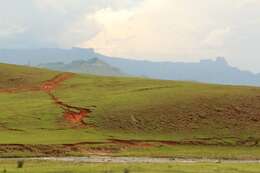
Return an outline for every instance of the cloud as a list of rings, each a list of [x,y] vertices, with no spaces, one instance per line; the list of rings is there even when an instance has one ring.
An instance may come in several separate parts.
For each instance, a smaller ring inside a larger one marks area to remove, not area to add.
[[[26,28],[21,26],[18,26],[14,24],[13,25],[11,24],[5,23],[1,23],[0,26],[0,39],[3,39],[17,34],[22,33],[24,32]]]
[[[141,4],[130,9],[113,10],[109,8],[99,10],[92,14],[90,17],[99,24],[100,32],[95,36],[80,45],[87,47],[93,47],[99,51],[113,56],[130,57],[142,59],[164,60],[177,61],[197,61],[203,58],[213,58],[217,56],[226,56],[233,65],[239,66],[245,69],[252,69],[257,70],[260,63],[258,49],[255,45],[260,43],[260,35],[259,31],[260,27],[260,1],[256,0],[216,0],[211,1],[207,0],[198,0],[195,2],[188,0],[144,0]]]
[[[195,14],[193,7],[188,1],[181,1],[165,0],[161,1],[151,0],[146,0],[139,6],[134,9],[128,10],[123,10],[115,11],[107,9],[99,11],[92,17],[98,22],[102,28],[100,33],[94,38],[85,43],[86,46],[92,46],[101,51],[112,55],[121,56],[146,57],[161,57],[165,58],[174,57],[182,57],[187,56],[187,50],[190,49],[188,53],[195,53],[191,51],[196,49],[198,44],[193,42],[202,39],[202,33],[206,30],[204,21],[206,17],[201,15],[199,13]]]
[[[51,0],[28,0],[24,1],[18,0],[0,0],[0,38],[1,36],[0,47],[5,48],[22,48],[45,47],[70,47],[75,46],[93,37],[99,30],[96,26],[96,22],[90,21],[87,16],[101,9],[106,8],[116,9],[129,8],[137,3],[137,1],[125,0]]]
[[[224,27],[226,28],[221,28],[213,30],[210,32],[208,34],[205,39],[205,40],[202,41],[202,45],[206,47],[208,46],[210,48],[216,48],[221,47],[225,45],[225,40],[226,42],[227,37],[231,32],[231,31],[230,27]]]
[[[70,47],[75,46],[88,47],[92,47],[105,54],[115,56],[154,60],[187,61],[197,61],[203,58],[213,58],[217,56],[225,56],[232,65],[260,72],[259,68],[260,62],[260,53],[258,49],[260,42],[260,0],[196,0],[196,2],[189,0],[28,0],[24,1],[18,0],[0,0],[0,48],[24,48],[47,47]]]

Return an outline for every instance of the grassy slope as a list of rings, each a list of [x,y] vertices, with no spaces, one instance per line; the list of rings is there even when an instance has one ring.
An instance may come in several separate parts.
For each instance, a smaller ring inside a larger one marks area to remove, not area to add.
[[[23,86],[24,87],[29,87],[33,85],[37,85],[42,82],[51,78],[57,74],[57,72],[51,72],[47,70],[44,70],[36,68],[30,68],[23,66],[10,65],[2,64],[0,62],[0,75],[1,73],[0,80],[0,89],[2,88],[15,87]]]
[[[135,78],[100,77],[83,75],[78,75],[64,82],[54,93],[64,102],[74,106],[87,107],[93,105],[97,106],[85,121],[92,127],[80,128],[71,128],[71,124],[63,120],[62,110],[54,104],[47,94],[39,91],[28,91],[13,93],[0,93],[0,144],[59,144],[92,141],[105,141],[110,138],[127,139],[146,139],[184,141],[199,141],[206,144],[233,144],[238,146],[234,148],[226,146],[201,146],[183,145],[172,147],[134,148],[122,151],[123,155],[183,156],[200,157],[249,158],[260,158],[258,147],[246,147],[253,144],[260,139],[260,129],[259,125],[260,119],[260,89],[252,87],[238,87],[215,85],[210,85],[187,82],[164,81]],[[57,73],[44,70],[0,64],[0,74],[1,88],[14,87],[18,85],[28,86],[37,85],[57,75]],[[19,76],[19,81],[10,79],[17,78]],[[219,151],[231,151],[225,153]],[[92,148],[100,146],[89,146]],[[20,155],[15,152],[13,155]],[[0,153],[1,156],[7,153]]]
[[[152,80],[136,78],[112,78],[89,76],[78,76],[65,82],[61,88],[54,93],[67,103],[81,106],[92,105],[98,106],[87,121],[96,125],[99,130],[118,132],[129,132],[141,134],[145,134],[147,137],[151,134],[161,134],[156,138],[170,138],[172,139],[198,137],[196,138],[225,138],[232,141],[232,137],[244,139],[251,138],[260,138],[260,132],[259,124],[260,120],[260,89],[251,87],[238,87],[182,82]],[[151,139],[155,136],[151,135]]]

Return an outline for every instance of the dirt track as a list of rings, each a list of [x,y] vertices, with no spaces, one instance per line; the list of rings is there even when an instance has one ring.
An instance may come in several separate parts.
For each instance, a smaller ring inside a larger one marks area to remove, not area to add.
[[[72,73],[61,73],[51,79],[44,82],[40,85],[34,86],[30,86],[24,87],[22,86],[11,88],[0,89],[0,92],[14,93],[18,92],[27,91],[41,91],[47,93],[56,105],[60,107],[63,110],[64,114],[64,119],[72,124],[79,126],[86,126],[86,123],[84,122],[84,118],[86,118],[91,111],[90,109],[86,108],[78,107],[66,104],[53,94],[52,92],[61,85],[61,83],[73,77],[75,75]]]
[[[56,76],[50,80],[47,81],[42,84],[40,88],[41,88],[41,90],[46,92],[50,92],[56,88],[63,82],[66,80],[67,80],[73,77],[74,74],[70,73],[64,73],[60,74]]]
[[[260,160],[227,160],[207,159],[191,159],[171,158],[162,158],[142,157],[114,157],[96,156],[92,156],[90,157],[49,157],[29,158],[1,158],[0,161],[14,161],[18,160],[31,161],[35,160],[46,161],[55,161],[70,162],[77,163],[81,162],[86,163],[233,163],[237,164],[246,163],[255,163],[260,164]]]
[[[77,125],[84,126],[88,125],[84,122],[84,118],[86,118],[91,111],[90,109],[86,108],[78,107],[66,104],[53,94],[52,91],[56,89],[60,84],[66,80],[70,79],[75,74],[69,73],[63,73],[61,74],[56,76],[52,79],[45,82],[40,87],[42,91],[47,93],[51,98],[56,105],[57,105],[63,110],[64,114],[64,119],[69,122]]]

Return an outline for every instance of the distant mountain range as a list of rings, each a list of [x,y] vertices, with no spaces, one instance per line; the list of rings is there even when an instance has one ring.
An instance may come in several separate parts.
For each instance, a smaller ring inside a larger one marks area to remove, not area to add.
[[[113,67],[105,62],[100,60],[97,58],[90,58],[92,59],[84,60],[77,60],[73,61],[70,63],[56,62],[58,63],[50,63],[40,64],[39,67],[43,68],[52,69],[50,70],[64,71],[78,73],[92,74],[96,75],[111,76],[122,76],[126,75],[117,68]]]
[[[220,57],[215,60],[202,60],[196,63],[168,62],[158,62],[144,61],[110,57],[97,53],[92,49],[75,48],[67,49],[46,48],[44,49],[31,49],[9,50],[0,49],[0,62],[15,64],[25,64],[33,66],[38,66],[40,63],[42,67],[65,71],[70,71],[84,73],[88,73],[104,75],[111,75],[126,74],[134,76],[143,76],[156,79],[177,80],[185,80],[212,83],[242,85],[251,85],[260,86],[260,75],[252,73],[248,71],[243,71],[237,68],[231,66],[226,62],[225,58]],[[90,65],[92,60],[96,61],[94,64]],[[100,66],[97,64],[103,64]]]

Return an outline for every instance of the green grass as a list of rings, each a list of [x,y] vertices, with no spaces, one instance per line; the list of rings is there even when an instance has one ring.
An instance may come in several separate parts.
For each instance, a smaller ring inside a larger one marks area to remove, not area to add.
[[[171,172],[178,173],[258,173],[260,169],[260,164],[208,164],[204,163],[194,164],[96,164],[76,163],[54,162],[35,161],[25,162],[24,167],[22,168],[16,168],[16,162],[12,161],[13,162],[0,162],[0,172],[5,170],[9,173],[89,173],[87,172],[94,173],[127,173],[127,171],[130,173],[167,173]]]
[[[202,146],[182,145],[178,145],[173,147],[171,146],[159,146],[155,147],[139,148],[133,148],[123,151],[118,155],[121,156],[134,156],[138,157],[142,156],[153,157],[163,157],[184,158],[199,158],[220,159],[248,159],[250,160],[259,159],[260,153],[259,147],[253,147],[237,146],[233,147],[225,146]]]
[[[28,87],[33,85],[37,85],[42,82],[50,79],[53,77],[57,74],[59,74],[57,72],[53,72],[46,70],[35,68],[29,67],[31,68],[29,68],[25,66],[21,66],[2,64],[0,62],[0,75],[1,73],[0,82],[0,90],[1,88],[14,87],[21,87],[19,86]]]
[[[91,76],[77,76],[72,79],[65,82],[63,86],[54,93],[66,102],[72,104],[82,106],[94,105],[97,106],[87,121],[96,125],[101,130],[107,130],[117,132],[135,132],[149,135],[155,133],[161,134],[158,138],[163,137],[166,135],[172,139],[188,137],[214,137],[227,138],[234,137],[245,138],[249,137],[256,138],[260,138],[260,130],[258,124],[260,120],[258,114],[260,110],[260,101],[258,93],[260,94],[260,89],[251,87],[235,87],[184,82],[166,81],[152,80],[137,78],[110,78]]]
[[[89,108],[93,111],[85,120],[87,127],[79,127],[64,120],[62,111],[50,98],[46,93],[39,91],[23,91],[12,93],[0,92],[0,144],[4,144],[53,145],[54,148],[61,144],[69,144],[92,141],[105,142],[112,138],[127,140],[161,140],[181,142],[185,144],[174,146],[162,146],[158,144],[152,147],[123,146],[115,143],[113,147],[118,148],[117,152],[109,154],[122,155],[129,155],[178,156],[197,157],[248,158],[260,158],[259,148],[260,130],[259,126],[260,120],[260,89],[256,87],[251,87],[216,85],[212,85],[189,82],[153,80],[141,78],[117,77],[104,77],[88,75],[75,75],[74,77],[66,81],[54,91],[54,95],[67,104]],[[12,87],[25,87],[38,86],[45,81],[57,76],[57,72],[19,66],[0,64],[0,90]],[[23,151],[19,151],[10,149],[7,153],[11,156],[22,155]],[[65,154],[87,155],[88,152],[75,151],[69,151]],[[38,150],[23,154],[27,156],[34,155]],[[6,152],[2,151],[0,145],[0,156],[5,156]],[[102,147],[98,146],[102,152]]]

